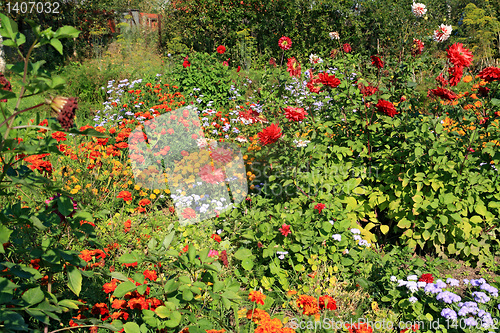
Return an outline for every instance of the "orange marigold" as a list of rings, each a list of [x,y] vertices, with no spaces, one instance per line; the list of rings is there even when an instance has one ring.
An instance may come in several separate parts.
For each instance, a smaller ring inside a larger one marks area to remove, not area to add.
[[[297,306],[302,309],[303,309],[303,314],[306,315],[314,315],[318,313],[319,313],[318,301],[315,297],[306,295],[300,295],[298,300],[297,301]]]
[[[249,300],[258,304],[264,305],[264,301],[266,297],[266,296],[259,292],[254,290],[249,293]]]
[[[251,320],[258,324],[263,320],[269,318],[270,318],[269,314],[265,311],[257,308],[253,310],[249,310],[246,315],[247,319]]]
[[[268,318],[266,318],[260,322],[258,327],[255,329],[254,333],[264,333],[279,332],[279,331],[282,327],[283,326],[281,321],[277,318],[272,319]]]

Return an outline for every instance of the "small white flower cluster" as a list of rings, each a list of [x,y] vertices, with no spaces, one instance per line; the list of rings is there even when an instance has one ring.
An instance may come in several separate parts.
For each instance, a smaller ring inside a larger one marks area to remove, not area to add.
[[[301,147],[306,147],[308,143],[309,143],[311,142],[307,140],[303,140],[299,139],[300,140],[295,140],[293,141],[296,146],[296,147],[300,148]]]

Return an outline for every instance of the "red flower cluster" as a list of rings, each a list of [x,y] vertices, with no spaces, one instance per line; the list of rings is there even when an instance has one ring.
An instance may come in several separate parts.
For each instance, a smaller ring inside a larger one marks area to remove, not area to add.
[[[217,234],[212,234],[210,238],[215,240],[216,242],[220,243],[221,241],[221,237]]]
[[[447,56],[451,63],[456,66],[459,67],[468,67],[471,65],[473,56],[471,52],[467,49],[464,48],[462,43],[456,43],[454,44],[448,48],[447,52]]]
[[[261,293],[258,291],[257,291],[254,290],[249,293],[249,297],[247,298],[252,302],[256,302],[254,303],[258,304],[264,305],[264,303],[266,296]]]
[[[285,117],[290,121],[301,121],[309,114],[302,108],[286,107],[285,110]]]
[[[310,80],[306,85],[312,93],[319,93],[323,86],[326,86],[332,88],[336,88],[339,84],[340,86],[341,81],[333,75],[331,76],[327,73],[319,73],[318,76],[314,76],[310,70]]]
[[[370,96],[374,94],[378,91],[378,88],[376,87],[371,86],[369,83],[368,87],[361,83],[359,83],[358,86],[358,88],[364,97]]]
[[[422,274],[422,275],[419,279],[418,281],[421,282],[432,283],[434,282],[434,278],[432,274]]]
[[[283,224],[281,228],[279,228],[279,230],[283,236],[287,237],[289,233],[290,234],[291,233],[290,229],[290,225]]]
[[[378,111],[383,113],[391,117],[394,117],[394,115],[398,114],[397,110],[391,102],[380,99],[376,105],[375,106],[378,110]]]
[[[411,52],[414,57],[421,54],[424,48],[424,44],[421,40],[417,39],[413,39],[413,43],[411,48]]]
[[[481,79],[488,82],[499,81],[500,79],[500,68],[494,67],[488,67],[484,69],[477,75],[481,78]]]
[[[260,132],[258,134],[259,140],[261,144],[263,146],[277,142],[278,140],[282,135],[281,128],[276,124],[271,124],[271,125],[265,128]]]
[[[440,87],[436,89],[430,89],[428,92],[428,96],[437,96],[443,99],[450,100],[450,101],[455,99],[459,97],[454,93],[454,92],[444,88]]]
[[[315,205],[314,208],[315,209],[317,209],[319,213],[320,215],[322,211],[326,207],[325,204],[321,203],[319,203]]]
[[[12,87],[10,81],[6,79],[3,73],[1,71],[0,74],[0,89],[7,91],[12,92]],[[2,99],[4,100],[0,100],[0,102],[7,102],[7,99]]]
[[[372,55],[371,57],[372,61],[372,65],[376,66],[378,69],[382,69],[384,67],[384,63],[378,56]]]
[[[183,65],[184,68],[190,67],[191,65],[189,61],[188,60],[184,60]]]
[[[343,51],[346,53],[350,53],[352,50],[351,45],[349,43],[345,43],[344,45],[343,43]]]

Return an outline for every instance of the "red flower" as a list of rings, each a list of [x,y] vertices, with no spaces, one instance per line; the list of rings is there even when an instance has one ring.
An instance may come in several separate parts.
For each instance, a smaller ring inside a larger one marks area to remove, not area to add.
[[[184,60],[183,65],[184,68],[186,68],[192,65],[190,63],[188,60]]]
[[[130,231],[131,225],[131,221],[129,218],[124,224],[125,229],[123,230],[126,232]]]
[[[429,283],[433,283],[434,282],[434,278],[432,274],[422,274],[422,275],[419,279],[418,281],[423,282]]]
[[[370,86],[372,85],[364,86],[361,82],[360,84],[359,82],[358,87],[364,97],[370,96],[374,94],[378,91],[378,88],[376,87]]]
[[[447,89],[440,87],[436,89],[430,89],[428,92],[428,96],[430,96],[432,95],[440,97],[440,98],[450,100],[450,101],[455,99],[459,97],[453,92]]]
[[[12,92],[12,87],[10,81],[9,81],[5,78],[4,74],[0,72],[0,89],[7,91]],[[7,99],[2,99],[4,100],[0,100],[0,102],[7,102]]]
[[[116,283],[113,280],[112,282],[106,283],[103,286],[103,291],[108,294],[114,291],[117,287]]]
[[[382,112],[387,115],[391,117],[395,117],[393,116],[397,114],[397,112],[394,106],[391,102],[380,99],[376,105],[375,105],[379,112]]]
[[[296,76],[296,77],[300,77],[301,71],[301,66],[299,62],[297,61],[295,57],[291,57],[293,58],[289,58],[287,64],[287,70],[290,74],[291,77]]]
[[[270,144],[275,143],[282,135],[281,129],[279,128],[277,124],[271,124],[270,126],[265,128],[260,132],[258,134],[260,143],[264,146]]]
[[[323,85],[320,79],[311,79],[307,84],[306,86],[310,91],[312,93],[319,93]]]
[[[500,80],[500,68],[496,67],[488,67],[484,69],[477,75],[483,80],[489,82],[497,81]]]
[[[283,36],[279,39],[278,43],[279,47],[284,50],[289,50],[291,48],[292,42],[290,38],[288,37]]]
[[[196,212],[191,208],[187,207],[183,210],[182,215],[185,219],[191,219],[196,217]]]
[[[452,63],[456,66],[468,67],[471,65],[473,56],[471,52],[467,49],[463,48],[463,44],[461,43],[456,43],[449,47],[447,51],[447,56],[451,63]]]
[[[279,230],[282,234],[283,236],[287,237],[287,235],[291,233],[290,229],[290,225],[283,224],[281,228]]]
[[[309,114],[302,108],[286,107],[285,110],[285,117],[290,121],[301,121]]]
[[[58,141],[56,142],[65,141],[67,140],[66,135],[66,133],[57,131],[51,134],[52,138],[56,139]]]
[[[237,68],[237,72],[239,72],[241,70],[241,66],[238,66]]]
[[[107,305],[104,303],[99,303],[94,305],[91,311],[92,314],[96,316],[109,314],[109,311]]]
[[[413,56],[415,56],[421,54],[424,48],[424,44],[421,40],[417,39],[413,39],[413,42],[411,50]]]
[[[226,50],[225,46],[221,45],[217,47],[217,53],[222,54],[223,54],[227,51]]]
[[[314,208],[315,210],[316,208],[321,215],[322,210],[326,207],[323,203],[319,203],[315,205]]]
[[[450,86],[456,86],[460,81],[462,77],[463,73],[463,67],[459,66],[455,66],[448,69],[448,74],[449,72],[450,76],[449,80]]]
[[[382,69],[384,67],[384,63],[378,56],[372,55],[371,57],[372,61],[372,65],[376,66],[378,69]]]
[[[112,305],[110,306],[114,309],[126,309],[127,301],[125,300],[114,299]]]
[[[228,61],[223,61],[223,65],[225,66],[229,66]]]
[[[212,234],[210,238],[215,240],[216,242],[220,243],[221,241],[221,237],[217,234]]]
[[[332,311],[337,309],[336,301],[330,296],[326,295],[324,296],[319,297],[319,308],[322,310],[326,308],[327,309]]]
[[[346,53],[350,53],[352,50],[351,45],[349,43],[345,43],[343,46],[343,51]]]
[[[117,197],[117,198],[121,198],[125,201],[128,202],[126,201],[130,201],[132,200],[132,196],[130,192],[128,191],[121,191]]]
[[[269,63],[271,65],[275,67],[277,66],[275,58],[270,58]]]
[[[439,83],[441,87],[447,86],[448,85],[448,81],[444,78],[442,73],[440,73],[440,74],[437,78],[436,76],[436,81],[438,81],[438,83]]]
[[[319,79],[322,84],[327,86],[333,88],[337,87],[341,82],[337,77],[336,79],[335,75],[329,76],[329,74],[327,73],[321,73],[317,76],[319,76]]]
[[[365,323],[361,323],[350,325],[352,324],[345,323],[347,330],[348,328],[349,333],[373,333],[373,329]]]
[[[144,277],[150,280],[151,281],[156,281],[157,279],[157,275],[156,271],[152,270],[145,270],[143,273]]]
[[[138,206],[145,206],[151,203],[152,202],[148,199],[141,199],[138,204],[140,205]]]

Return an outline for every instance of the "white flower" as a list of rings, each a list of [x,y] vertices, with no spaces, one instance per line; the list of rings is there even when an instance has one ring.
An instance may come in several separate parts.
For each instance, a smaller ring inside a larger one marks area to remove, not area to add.
[[[411,281],[409,280],[417,281],[418,279],[417,275],[411,275],[407,277],[408,280]]]
[[[425,15],[427,11],[426,7],[424,4],[420,3],[413,3],[412,6],[412,10],[413,14],[417,17],[421,17]]]
[[[296,146],[296,147],[300,148],[298,147],[306,147],[308,143],[309,143],[311,142],[307,140],[303,140],[299,139],[300,140],[295,140],[293,141]]]
[[[341,241],[341,235],[339,234],[335,234],[331,236],[333,237],[332,238],[337,241]]]
[[[338,39],[336,40],[340,39],[339,33],[337,32],[330,32],[329,35],[331,39]]]
[[[353,238],[354,240],[359,241],[361,240],[361,236],[357,235],[354,235]]]
[[[323,61],[320,57],[314,54],[310,54],[310,57],[309,58],[311,63],[313,64],[322,63]]]
[[[396,282],[397,281],[397,277],[395,276],[391,276],[390,279],[391,282]]]
[[[360,230],[355,228],[353,228],[349,230],[354,234],[360,234]]]
[[[438,29],[434,31],[434,35],[433,37],[434,41],[441,42],[443,42],[447,40],[450,36],[452,31],[452,27],[451,25],[447,25],[441,24]]]

